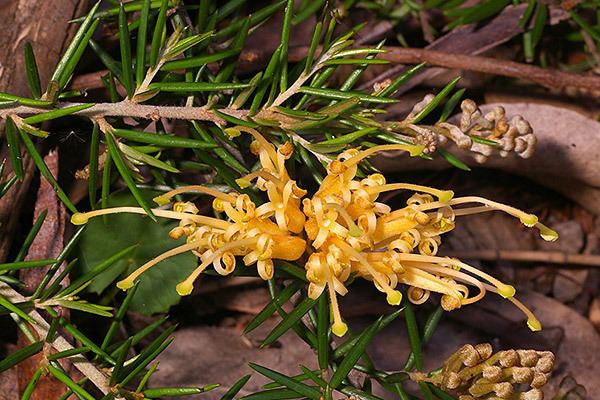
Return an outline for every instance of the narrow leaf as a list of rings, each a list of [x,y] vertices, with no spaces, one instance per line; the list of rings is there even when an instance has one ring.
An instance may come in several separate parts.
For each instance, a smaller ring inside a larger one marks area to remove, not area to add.
[[[119,9],[119,17],[118,19],[119,35],[121,56],[122,82],[127,92],[127,97],[130,99],[134,92],[133,71],[132,69],[133,65],[131,53],[131,43],[127,19],[127,18],[122,2]]]
[[[31,44],[28,40],[24,46],[24,56],[27,79],[28,84],[32,94],[34,98],[39,99],[42,94],[38,68],[34,52]]]
[[[5,132],[9,153],[11,165],[16,176],[19,180],[23,180],[24,176],[24,172],[22,164],[22,159],[21,155],[20,144],[16,127],[11,117],[6,118],[5,128]]]
[[[144,79],[146,70],[146,51],[147,37],[149,14],[151,2],[150,0],[143,0],[142,9],[140,13],[140,20],[137,36],[136,59],[135,73],[136,81],[136,86],[140,86]]]
[[[112,136],[112,133],[108,132],[105,136],[108,146],[109,152],[114,163],[121,176],[127,185],[132,194],[140,206],[145,210],[147,214],[152,220],[156,221],[156,218],[147,202],[137,187],[129,169],[125,163],[117,146],[115,140]]]
[[[319,400],[321,397],[320,391],[313,387],[304,384],[286,376],[278,372],[259,365],[253,363],[249,363],[250,367],[261,374],[282,385],[288,388],[301,395],[313,400]]]
[[[245,385],[248,381],[250,379],[251,375],[245,375],[245,376],[241,378],[233,384],[231,388],[219,399],[222,400],[233,400],[234,398],[240,391]]]
[[[96,104],[90,103],[86,103],[54,110],[28,117],[22,120],[28,124],[35,124],[54,119],[63,117],[72,114],[76,113],[94,106]]]
[[[418,123],[422,120],[432,111],[437,107],[440,103],[454,88],[460,79],[460,77],[457,77],[449,83],[434,97],[430,103],[426,106],[410,121],[414,124]]]
[[[8,369],[30,357],[38,353],[42,350],[44,343],[43,341],[39,341],[34,343],[16,351],[0,361],[0,373]]]
[[[30,138],[23,130],[19,130],[23,142],[35,164],[40,171],[40,172],[54,188],[59,198],[71,212],[76,213],[77,209],[59,185],[41,156]]]
[[[354,367],[358,360],[362,357],[365,352],[367,347],[380,327],[383,317],[381,317],[373,324],[364,330],[361,334],[353,347],[342,360],[331,378],[330,383],[331,387],[335,388],[339,387],[342,382]]]
[[[264,340],[261,345],[262,348],[269,345],[274,342],[281,336],[295,325],[315,304],[316,300],[311,299],[307,297],[300,302],[291,312],[286,315],[283,319],[269,334]]]

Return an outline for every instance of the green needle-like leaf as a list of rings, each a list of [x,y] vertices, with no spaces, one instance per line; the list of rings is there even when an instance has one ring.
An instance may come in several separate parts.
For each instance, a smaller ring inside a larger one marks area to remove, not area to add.
[[[463,89],[457,90],[450,98],[446,104],[445,104],[438,122],[445,122],[450,116],[456,106],[462,97],[465,91],[464,87]]]
[[[206,33],[190,36],[180,40],[162,56],[166,59],[171,59],[177,57],[198,44],[207,39],[212,35],[212,32],[206,32]]]
[[[34,373],[31,379],[26,387],[23,392],[22,397],[21,395],[21,400],[29,400],[31,397],[36,387],[37,383],[43,372],[41,368],[38,368]]]
[[[243,332],[247,334],[258,327],[277,311],[277,308],[282,306],[286,302],[306,284],[301,281],[295,281],[284,289],[273,299],[247,324]]]
[[[327,294],[325,292],[319,297],[317,311],[317,324],[316,328],[317,332],[317,352],[319,367],[323,370],[327,370],[329,363],[329,359],[331,350],[329,333],[330,317],[330,312]]]
[[[80,397],[85,400],[94,400],[94,397],[90,394],[78,384],[74,381],[66,374],[51,363],[47,367],[48,371],[55,377],[69,388]]]
[[[240,400],[277,400],[294,399],[305,398],[305,397],[292,390],[283,388],[279,388],[275,389],[271,389],[259,391],[242,397],[241,396]]]
[[[355,345],[347,353],[338,366],[338,367],[331,378],[330,382],[331,388],[337,388],[347,376],[354,367],[357,362],[364,354],[368,345],[372,340],[374,336],[379,329],[383,319],[383,317],[381,317],[373,324],[364,330],[358,338]]]
[[[34,52],[31,44],[28,40],[24,46],[24,57],[26,70],[27,80],[29,87],[34,98],[39,99],[42,94],[38,68]]]
[[[250,379],[251,375],[245,375],[245,376],[241,378],[233,384],[229,390],[219,399],[222,400],[233,400],[234,398],[240,391],[245,385],[248,381]]]
[[[156,221],[156,218],[146,200],[141,194],[135,183],[130,171],[124,161],[113,137],[109,131],[105,136],[108,145],[108,149],[112,159],[120,174],[134,197],[138,203],[152,220]]]
[[[194,57],[188,58],[184,58],[180,60],[171,61],[166,63],[162,66],[161,70],[165,71],[169,71],[181,69],[194,68],[201,67],[205,65],[223,60],[238,54],[240,51],[240,49],[233,49],[231,50],[227,50],[213,54]]]
[[[11,165],[16,176],[19,180],[23,180],[24,174],[21,155],[19,137],[18,139],[17,129],[11,117],[6,118],[5,129],[5,133],[7,141]]]
[[[47,215],[47,210],[43,210],[39,215],[34,223],[32,227],[29,231],[15,259],[15,262],[19,262],[24,260],[27,253],[33,241],[37,235]]]
[[[131,301],[135,295],[139,286],[137,283],[132,289],[128,290],[127,294],[120,306],[110,325],[108,330],[103,340],[101,347],[102,349],[106,349],[111,341],[119,325],[122,321],[131,303]]]
[[[312,0],[299,9],[297,14],[293,17],[292,21],[292,25],[297,25],[304,21],[317,12],[322,9],[324,4],[325,4],[326,0]]]
[[[134,92],[133,65],[131,50],[131,42],[128,25],[127,17],[122,3],[119,9],[119,16],[118,21],[121,58],[122,79],[121,80],[126,90],[128,99],[129,97],[130,99]]]
[[[13,270],[25,269],[30,268],[34,268],[48,265],[53,263],[57,261],[54,259],[46,259],[42,260],[21,261],[10,263],[4,263],[0,264],[0,271]]]
[[[315,305],[316,301],[307,297],[302,300],[292,311],[285,316],[282,320],[269,334],[264,340],[261,345],[262,348],[269,345],[274,342],[281,336],[294,326],[305,314]]]
[[[153,69],[157,65],[159,54],[164,42],[164,34],[166,27],[166,14],[168,6],[168,0],[162,0],[160,3],[160,7],[152,37],[150,56],[150,64]]]
[[[139,26],[137,34],[136,59],[135,72],[136,82],[136,86],[138,86],[144,81],[146,70],[146,50],[148,26],[149,14],[151,4],[151,0],[144,0],[140,14]]]
[[[135,378],[138,374],[164,350],[174,339],[170,339],[166,340],[162,339],[161,343],[151,352],[146,355],[145,351],[140,354],[135,363],[131,364],[136,366],[121,382],[121,385],[125,385]],[[167,331],[169,336],[173,330],[169,329]],[[159,338],[163,338],[162,334]]]
[[[0,100],[12,102],[17,102],[25,106],[45,108],[52,105],[52,101],[43,100],[31,99],[2,92],[0,92]]]
[[[77,209],[59,185],[41,156],[30,138],[23,130],[19,130],[23,142],[35,164],[40,171],[40,172],[54,188],[59,198],[71,212],[76,213]]]
[[[38,353],[42,350],[44,343],[43,341],[39,341],[34,343],[16,351],[0,361],[0,373],[10,368],[28,358]]]
[[[415,359],[414,363],[417,370],[421,370],[422,366],[422,360],[421,341],[419,333],[419,329],[416,320],[412,306],[410,302],[406,301],[405,304],[404,317],[406,322],[410,346]]]
[[[122,143],[119,143],[119,148],[128,159],[133,163],[137,163],[141,165],[148,165],[156,167],[172,173],[179,173],[180,171],[176,168],[156,158],[138,151],[135,149]]]
[[[304,71],[306,73],[311,70],[313,64],[314,56],[318,47],[321,36],[323,24],[320,20],[315,27],[311,41],[309,52],[307,56],[305,64]]]
[[[84,334],[64,318],[59,316],[55,310],[49,307],[45,307],[46,312],[54,318],[59,318],[59,324],[76,339],[80,341],[83,345],[88,347],[91,351],[98,355],[102,360],[106,362],[115,365],[115,360],[108,354],[97,345],[93,342]]]
[[[218,385],[212,384],[214,385],[208,385],[204,387],[175,388],[160,388],[148,389],[143,392],[145,398],[174,397],[179,396],[186,396],[203,393],[207,392],[216,388],[220,385],[216,384]]]
[[[421,63],[409,69],[402,74],[394,80],[391,84],[379,92],[378,96],[386,97],[390,96],[401,86],[413,77],[417,73],[422,69],[423,69],[426,64],[425,63]]]
[[[304,86],[301,86],[298,91],[302,93],[331,99],[344,100],[355,98],[359,99],[361,101],[382,104],[392,104],[397,102],[399,100],[369,95],[354,91],[344,91],[333,89],[327,89]]]
[[[47,357],[49,361],[56,360],[63,358],[66,358],[85,353],[91,350],[86,347],[81,347],[79,348],[75,348],[59,352],[52,354]]]
[[[290,31],[294,8],[294,0],[287,0],[286,8],[285,8],[280,42],[280,46],[281,50],[280,55],[280,63],[281,67],[280,82],[279,84],[281,92],[285,91],[288,86],[288,74],[287,70],[288,66],[288,52]]]
[[[456,398],[450,395],[438,388],[433,385],[429,384],[428,385],[429,389],[434,393],[436,397],[442,400],[456,400]]]
[[[88,32],[92,26],[94,21],[94,16],[100,4],[99,0],[88,13],[78,29],[70,44],[61,58],[50,79],[50,83],[47,90],[47,94],[49,94],[51,99],[58,95],[58,92],[51,93],[56,90],[53,86],[52,82],[63,83],[58,89],[59,92],[64,86],[68,80],[80,58],[81,51],[77,59],[79,45],[85,43],[86,35],[88,41],[91,36]]]
[[[250,17],[250,26],[253,27],[263,21],[270,16],[274,14],[285,4],[286,4],[287,0],[280,0],[280,1],[265,7],[253,13]],[[228,37],[238,31],[244,23],[242,19],[217,31],[214,36],[214,40],[219,40]]]
[[[163,92],[177,92],[175,93],[184,92],[196,92],[219,91],[242,89],[247,88],[250,84],[236,83],[226,83],[190,82],[161,82],[149,85],[149,89],[159,89]]]
[[[24,122],[28,124],[35,124],[54,119],[63,117],[72,114],[76,113],[94,106],[95,104],[91,103],[82,104],[63,108],[58,109],[39,114],[23,119]]]
[[[25,312],[19,307],[12,303],[7,299],[4,297],[0,295],[0,306],[1,306],[15,314],[20,318],[24,320],[33,324],[37,323]],[[1,373],[1,368],[0,371]]]
[[[439,146],[436,150],[436,154],[442,156],[447,162],[456,167],[462,170],[467,171],[471,171],[470,167],[463,162],[451,153],[445,149]]]
[[[454,88],[460,79],[460,77],[456,77],[441,90],[433,99],[430,103],[426,106],[412,119],[411,123],[416,124],[423,120],[426,116],[438,106],[444,98],[446,98],[449,94]]]
[[[427,343],[432,337],[444,312],[443,307],[439,306],[430,314],[424,326],[422,340],[423,344]],[[410,370],[414,367],[415,361],[415,354],[411,352],[403,369],[406,370]]]
[[[104,65],[112,74],[120,80],[122,80],[122,72],[121,68],[120,63],[114,60],[110,54],[100,47],[94,40],[90,40],[89,44],[91,48],[97,55],[100,60]],[[103,78],[103,80],[107,86],[111,95],[111,101],[115,102],[112,89],[109,85],[114,84],[112,77],[106,77],[108,78]],[[115,86],[114,93],[118,99],[118,97]]]
[[[349,351],[355,347],[360,337],[355,337],[355,338],[348,340],[336,348],[334,352],[333,358],[337,360],[347,355]],[[378,329],[380,330],[384,328],[397,318],[405,309],[401,308],[388,315],[383,317]]]
[[[197,140],[171,135],[163,135],[156,133],[150,133],[124,129],[114,129],[113,132],[116,136],[137,142],[150,144],[163,147],[187,148],[210,149],[215,147],[215,145]]]
[[[321,397],[320,391],[315,388],[302,383],[295,380],[278,372],[259,365],[253,363],[249,363],[250,367],[261,374],[278,383],[303,396],[313,400],[319,400]]]
[[[257,128],[260,126],[256,123],[251,121],[245,120],[240,119],[220,111],[216,110],[214,110],[215,114],[223,119],[228,122],[234,125],[239,125],[248,127],[253,128]]]
[[[90,143],[90,150],[88,174],[88,194],[90,205],[92,210],[96,208],[97,194],[97,180],[99,172],[99,141],[100,132],[98,124],[94,121]]]
[[[111,375],[109,383],[111,386],[118,382],[119,378],[121,378],[120,373],[126,360],[128,353],[132,343],[132,338],[128,338],[117,350],[117,356],[115,365]]]

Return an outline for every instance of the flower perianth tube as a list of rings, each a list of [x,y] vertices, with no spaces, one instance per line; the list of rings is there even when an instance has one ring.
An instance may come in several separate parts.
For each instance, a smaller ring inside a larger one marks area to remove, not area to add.
[[[130,289],[134,284],[136,279],[143,273],[153,266],[166,259],[179,254],[187,252],[197,247],[199,244],[191,242],[193,243],[187,243],[167,251],[163,253],[151,260],[146,263],[137,269],[126,278],[117,283],[117,287],[123,290]]]
[[[503,283],[495,278],[484,272],[455,259],[433,256],[427,256],[419,254],[407,254],[401,253],[399,257],[401,261],[412,262],[421,262],[446,265],[452,265],[464,269],[469,272],[486,280],[497,287],[498,293],[505,298],[513,297],[515,293],[514,287]]]
[[[185,186],[172,190],[156,197],[152,199],[160,206],[166,205],[170,202],[171,198],[179,194],[188,193],[203,193],[227,202],[233,203],[236,201],[236,197],[231,195],[227,193],[222,192],[215,189],[200,185],[192,185],[188,186]]]
[[[176,220],[189,219],[201,224],[221,229],[227,229],[230,224],[226,221],[204,216],[159,209],[152,209],[153,213],[158,216]],[[83,213],[75,213],[71,218],[71,222],[75,225],[82,225],[87,223],[90,218],[97,216],[124,213],[130,213],[148,215],[144,209],[136,207],[115,207],[113,208],[101,209]]]
[[[388,184],[371,187],[364,189],[370,194],[379,194],[383,192],[399,190],[409,190],[417,192],[429,193],[437,197],[440,202],[445,203],[451,200],[454,196],[454,192],[450,190],[441,190],[433,188],[427,186],[423,186],[414,184],[404,183],[395,183],[391,184]]]
[[[226,244],[210,255],[183,281],[179,283],[176,287],[177,292],[182,296],[191,294],[193,287],[193,283],[204,270],[211,264],[225,253],[234,249],[253,245],[257,243],[258,238],[255,237],[251,238],[247,238],[232,242]]]
[[[534,227],[538,221],[537,216],[523,212],[523,211],[513,207],[484,198],[475,196],[467,196],[452,199],[446,204],[440,202],[436,202],[425,204],[418,208],[422,211],[438,208],[447,205],[456,205],[468,203],[479,203],[507,213],[519,219],[526,227]]]
[[[516,306],[520,310],[524,313],[527,318],[527,324],[529,328],[533,331],[539,331],[543,328],[540,322],[530,310],[522,303],[518,299],[514,298],[507,299]],[[495,287],[484,284],[487,289],[493,292],[497,292]]]

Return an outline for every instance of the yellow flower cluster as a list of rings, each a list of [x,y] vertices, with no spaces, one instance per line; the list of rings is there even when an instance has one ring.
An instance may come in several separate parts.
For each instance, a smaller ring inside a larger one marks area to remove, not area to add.
[[[348,330],[338,310],[337,295],[347,294],[346,282],[359,277],[371,281],[377,289],[385,293],[389,304],[399,305],[403,296],[397,288],[400,283],[408,285],[407,298],[416,305],[425,302],[432,291],[442,294],[441,303],[445,310],[452,310],[480,300],[488,290],[510,300],[527,315],[529,327],[533,330],[542,329],[540,323],[526,307],[514,298],[515,289],[483,272],[456,259],[436,256],[443,234],[454,228],[456,217],[499,209],[520,219],[527,226],[537,228],[545,240],[556,240],[557,233],[537,221],[537,216],[479,197],[453,198],[455,193],[423,186],[401,183],[387,184],[384,175],[373,174],[361,180],[356,177],[360,160],[381,151],[404,150],[415,156],[421,154],[423,147],[408,145],[382,145],[363,150],[351,149],[342,153],[327,166],[327,174],[317,192],[311,197],[290,178],[284,163],[292,155],[293,146],[289,143],[276,147],[254,129],[240,126],[229,130],[236,133],[245,132],[255,137],[250,149],[260,160],[261,168],[238,180],[241,187],[248,187],[254,182],[257,188],[267,193],[268,201],[258,207],[246,194],[225,193],[203,186],[182,187],[159,196],[154,200],[161,206],[168,204],[174,195],[192,192],[203,193],[214,197],[213,210],[226,215],[225,220],[198,215],[198,210],[192,202],[175,202],[172,210],[153,209],[156,216],[180,220],[179,225],[169,233],[172,238],[186,237],[186,243],[162,254],[142,266],[116,285],[123,290],[129,289],[143,272],[163,260],[180,253],[191,251],[200,258],[200,265],[175,288],[181,296],[192,292],[194,282],[205,269],[211,266],[222,276],[234,271],[237,256],[241,257],[245,265],[256,264],[259,276],[265,280],[273,277],[275,260],[304,262],[309,285],[308,295],[315,300],[327,287],[333,316],[332,331],[340,337]],[[415,192],[404,208],[395,210],[376,200],[381,193],[398,190]],[[75,214],[72,219],[73,224],[84,224],[91,216],[124,212],[144,214],[143,209],[135,207],[120,207]],[[469,287],[477,288],[477,293],[472,294]]]

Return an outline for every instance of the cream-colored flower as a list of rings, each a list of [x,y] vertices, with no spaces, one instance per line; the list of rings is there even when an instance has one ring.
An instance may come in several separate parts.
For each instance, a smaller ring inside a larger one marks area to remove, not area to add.
[[[258,207],[246,194],[226,193],[198,185],[179,188],[154,198],[159,205],[167,205],[174,195],[193,192],[213,196],[213,210],[224,215],[223,219],[199,215],[196,206],[189,202],[174,202],[172,211],[153,209],[156,216],[179,220],[179,225],[170,232],[172,239],[186,237],[186,243],[162,254],[142,266],[117,284],[123,290],[130,288],[141,274],[164,259],[190,250],[200,258],[200,266],[175,288],[180,295],[191,294],[196,278],[211,265],[222,276],[234,271],[237,256],[247,265],[256,264],[259,276],[264,279],[272,279],[276,260],[303,262],[309,283],[308,296],[316,300],[327,288],[330,300],[333,320],[332,331],[341,337],[347,329],[338,307],[337,295],[347,295],[346,283],[351,279],[361,278],[371,281],[378,290],[384,293],[389,304],[398,305],[403,297],[397,285],[408,285],[407,299],[416,304],[424,303],[432,292],[441,293],[441,306],[448,311],[478,301],[489,291],[508,299],[526,314],[531,330],[541,330],[541,324],[524,305],[514,298],[515,288],[459,260],[437,255],[442,235],[453,229],[459,217],[496,210],[505,212],[519,219],[525,226],[537,228],[544,240],[556,240],[557,233],[540,223],[536,216],[502,204],[478,197],[454,197],[454,192],[406,183],[388,183],[382,174],[373,174],[362,179],[356,178],[360,161],[380,151],[403,150],[413,156],[421,154],[423,146],[401,145],[396,144],[377,146],[361,151],[353,148],[342,153],[327,166],[327,174],[318,190],[310,197],[289,176],[284,162],[292,155],[293,146],[289,143],[276,147],[253,128],[235,127],[230,132],[246,132],[254,137],[251,150],[259,159],[261,168],[237,180],[241,187],[255,186],[266,193],[268,201]],[[413,193],[403,208],[395,210],[377,200],[380,194],[392,191],[408,191]],[[125,212],[144,214],[142,209],[134,207],[121,207],[76,214],[72,217],[73,224],[83,224],[92,216]]]

